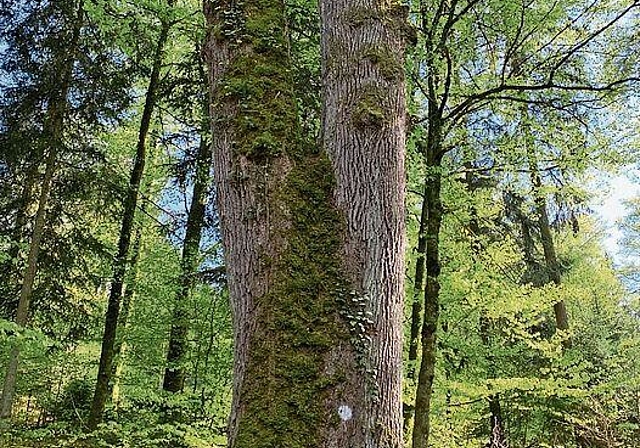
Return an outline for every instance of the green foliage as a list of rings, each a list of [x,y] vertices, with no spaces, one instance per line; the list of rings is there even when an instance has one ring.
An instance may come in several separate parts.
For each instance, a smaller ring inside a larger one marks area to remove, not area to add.
[[[206,427],[178,424],[158,424],[147,427],[141,427],[139,421],[121,423],[111,422],[100,426],[97,430],[90,434],[84,434],[75,427],[64,424],[52,424],[45,428],[36,430],[15,430],[0,436],[0,442],[7,443],[17,447],[78,448],[214,448],[225,446],[224,439],[211,433]]]
[[[66,384],[58,400],[50,411],[57,421],[70,422],[80,424],[85,421],[89,411],[93,395],[94,387],[93,381],[86,379],[73,379]]]

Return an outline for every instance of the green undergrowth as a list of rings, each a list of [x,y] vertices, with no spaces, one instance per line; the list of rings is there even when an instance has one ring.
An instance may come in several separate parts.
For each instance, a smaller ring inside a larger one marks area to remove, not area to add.
[[[105,417],[108,422],[101,424],[94,432],[86,432],[86,423],[90,401],[84,402],[76,397],[75,403],[61,401],[58,407],[48,410],[49,418],[56,417],[54,423],[45,423],[38,426],[35,421],[25,422],[24,415],[18,412],[12,425],[0,426],[0,447],[5,448],[160,448],[212,448],[226,446],[226,413],[222,417],[208,411],[206,418],[200,415],[201,395],[187,392],[179,394],[149,393],[136,398],[132,394],[118,409],[108,408]]]
[[[213,448],[226,446],[226,438],[221,435],[212,433],[208,428],[181,424],[160,424],[149,426],[145,426],[136,421],[124,423],[111,422],[100,425],[98,429],[91,433],[83,433],[82,427],[65,422],[60,422],[36,429],[30,428],[14,427],[0,435],[0,447],[5,448]]]

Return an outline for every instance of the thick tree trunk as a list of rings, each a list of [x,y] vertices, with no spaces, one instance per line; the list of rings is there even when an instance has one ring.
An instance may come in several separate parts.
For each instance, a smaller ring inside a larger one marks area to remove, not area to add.
[[[390,0],[321,0],[324,111],[323,116],[324,146],[332,161],[337,183],[335,197],[337,206],[347,219],[342,262],[356,293],[365,300],[365,313],[370,313],[370,331],[360,337],[370,336],[360,348],[356,345],[356,356],[362,357],[366,369],[371,369],[362,385],[355,372],[351,372],[354,388],[345,404],[354,410],[354,418],[327,439],[327,446],[402,447],[401,369],[404,260],[404,151],[406,127],[404,80],[404,51],[408,36],[407,9]]]
[[[153,66],[146,94],[145,102],[140,125],[136,153],[125,200],[121,229],[119,234],[118,247],[113,269],[113,279],[110,290],[106,315],[99,368],[94,396],[88,421],[88,428],[93,431],[102,420],[102,416],[109,394],[109,384],[113,373],[114,348],[124,282],[127,268],[129,252],[134,221],[141,181],[143,176],[146,159],[146,145],[156,99],[165,46],[168,36],[171,23],[163,21],[154,56]],[[173,0],[168,0],[168,7],[173,6]]]
[[[63,146],[63,137],[65,116],[68,107],[67,98],[71,83],[74,60],[84,16],[84,1],[80,0],[77,7],[77,14],[73,23],[73,31],[69,49],[60,62],[60,83],[59,90],[55,92],[48,109],[44,132],[49,144],[48,154],[46,160],[44,178],[43,176],[38,203],[22,285],[20,291],[18,306],[15,321],[18,326],[25,327],[28,320],[30,303],[38,267],[38,260],[40,248],[46,225],[46,210],[51,190],[53,178],[56,168],[58,154]],[[0,404],[0,418],[10,418],[15,397],[17,380],[20,349],[17,343],[12,347],[5,377],[2,396]]]
[[[396,9],[377,1],[322,1],[325,104],[324,141],[328,156],[301,139],[292,85],[283,0],[206,3],[206,13],[211,30],[206,51],[212,83],[212,115],[217,194],[235,328],[234,396],[229,426],[229,445],[237,448],[286,447],[290,448],[354,446],[369,448],[401,446],[401,325],[403,264],[404,96],[402,84],[403,39],[396,26],[404,20]]]
[[[189,328],[189,316],[188,309],[189,299],[198,267],[198,258],[202,233],[204,222],[207,197],[210,181],[210,176],[212,153],[205,134],[203,133],[198,151],[192,201],[190,207],[187,220],[185,240],[183,246],[181,265],[182,270],[179,289],[175,298],[168,352],[167,357],[167,365],[164,376],[163,385],[163,390],[175,393],[184,390],[186,373],[185,366],[188,344],[187,336]]]
[[[341,279],[336,268],[322,253],[314,260],[312,252],[329,231],[339,233],[336,214],[329,205],[331,178],[326,162],[305,148],[301,142],[289,72],[290,64],[284,19],[284,3],[280,1],[254,1],[239,3],[231,1],[204,4],[210,31],[205,51],[210,77],[212,105],[211,112],[216,189],[234,323],[234,377],[232,408],[229,423],[229,446],[243,448],[320,446],[315,436],[319,421],[323,417],[321,381],[325,376],[319,364],[336,335],[340,335],[339,318],[331,309],[331,294]],[[317,206],[314,210],[305,207],[311,193],[316,196]],[[335,244],[328,243],[327,253],[337,257]],[[322,176],[328,177],[324,185],[318,184]],[[322,218],[328,221],[322,229]],[[331,388],[332,379],[324,387]]]

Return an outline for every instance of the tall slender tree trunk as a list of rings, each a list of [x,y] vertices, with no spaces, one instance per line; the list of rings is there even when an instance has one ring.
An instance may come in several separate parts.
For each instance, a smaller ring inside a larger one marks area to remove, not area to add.
[[[46,210],[49,199],[59,151],[63,149],[64,122],[68,107],[67,99],[72,78],[72,72],[81,29],[84,17],[84,1],[80,0],[77,7],[77,14],[73,23],[73,31],[69,49],[58,65],[60,76],[59,90],[53,96],[48,109],[44,132],[49,145],[45,166],[45,172],[41,184],[37,210],[35,218],[25,270],[20,291],[15,323],[21,327],[25,327],[28,320],[29,310],[33,289],[38,268],[38,259],[46,223]],[[3,390],[0,406],[0,418],[10,418],[15,398],[20,350],[18,343],[15,343],[11,349],[9,363],[5,375]]]
[[[524,129],[527,147],[527,155],[531,181],[533,189],[535,208],[536,211],[547,272],[551,281],[559,287],[562,283],[560,265],[558,261],[547,209],[547,201],[542,189],[543,185],[535,152],[535,139],[531,132],[528,121],[524,121]],[[558,330],[565,332],[569,329],[568,313],[564,301],[560,301],[554,304],[554,311],[556,326]],[[522,107],[522,115],[524,120],[528,120],[529,116],[528,108]],[[563,346],[568,349],[571,345],[571,341],[567,336],[563,341]]]
[[[125,363],[127,334],[129,323],[129,319],[135,296],[138,271],[138,264],[141,252],[142,234],[141,226],[139,223],[136,227],[133,245],[131,252],[132,253],[127,275],[128,279],[123,293],[121,310],[118,321],[118,328],[116,332],[116,340],[114,346],[114,359],[112,371],[112,376],[113,380],[110,384],[110,389],[109,393],[112,402],[116,408],[119,406],[120,398],[120,382]]]
[[[146,145],[156,99],[165,46],[171,25],[168,21],[163,21],[154,56],[152,72],[150,77],[145,99],[145,103],[141,119],[135,157],[125,200],[121,228],[119,235],[117,254],[114,262],[113,277],[108,301],[99,367],[94,396],[88,421],[88,428],[93,431],[101,421],[109,392],[109,385],[113,371],[114,349],[124,283],[127,267],[132,234],[141,181],[143,176],[146,159]],[[172,8],[173,0],[168,0],[168,6]]]
[[[547,209],[547,201],[540,191],[542,187],[542,182],[539,174],[535,166],[533,166],[531,176],[534,189],[536,209],[546,267],[551,281],[556,285],[561,285],[561,279],[560,266],[558,261]],[[568,312],[564,301],[560,301],[554,304],[554,311],[556,324],[556,328],[563,331],[569,330]],[[566,347],[570,345],[568,338],[565,342]]]
[[[440,283],[439,278],[441,269],[439,249],[439,244],[443,215],[443,209],[441,195],[443,150],[442,145],[442,120],[436,106],[430,106],[430,114],[426,153],[428,176],[427,181],[429,186],[425,191],[425,201],[427,209],[426,242],[426,281],[424,293],[424,314],[421,332],[421,344],[422,350],[415,401],[414,422],[412,437],[412,448],[427,448],[430,432],[430,420],[431,404],[435,374],[437,345],[436,334],[438,326],[440,303]]]
[[[21,327],[25,327],[28,319],[29,307],[36,275],[41,241],[44,233],[46,214],[46,209],[51,187],[52,180],[55,170],[57,149],[52,146],[49,151],[37,209],[27,262],[20,294],[15,323]],[[0,418],[10,418],[15,397],[20,349],[16,342],[11,349],[8,367],[5,375],[0,412]]]
[[[234,448],[359,446],[364,448],[401,447],[401,315],[403,298],[404,142],[403,38],[398,25],[407,18],[388,1],[321,1],[325,105],[323,126],[325,153],[301,138],[292,85],[283,0],[206,3],[206,13],[211,31],[206,52],[212,83],[212,116],[218,205],[234,319],[235,342],[234,393],[229,428],[229,445]]]
[[[408,378],[414,378],[420,340],[420,336],[422,317],[422,304],[424,293],[425,261],[425,257],[427,244],[427,236],[428,204],[426,200],[423,200],[419,225],[418,242],[416,249],[417,254],[414,278],[412,303],[411,314],[411,321],[408,360],[409,366],[407,374]],[[426,180],[424,188],[423,199],[427,196],[430,183]]]
[[[423,198],[419,225],[418,242],[416,249],[417,254],[413,286],[413,293],[411,305],[409,345],[407,379],[414,380],[416,369],[419,366],[418,359],[422,321],[425,275],[426,267],[427,231],[427,227],[429,212],[428,202],[425,199],[431,186],[429,180],[425,179]],[[408,431],[411,425],[415,410],[414,403],[403,403],[403,426],[404,432]]]
[[[185,364],[188,347],[189,313],[189,299],[198,268],[198,260],[208,192],[210,181],[210,175],[212,156],[211,148],[206,138],[207,134],[203,132],[196,159],[196,170],[193,189],[193,195],[188,215],[181,264],[181,276],[179,288],[175,298],[165,373],[163,383],[163,390],[175,393],[184,390],[186,373]]]

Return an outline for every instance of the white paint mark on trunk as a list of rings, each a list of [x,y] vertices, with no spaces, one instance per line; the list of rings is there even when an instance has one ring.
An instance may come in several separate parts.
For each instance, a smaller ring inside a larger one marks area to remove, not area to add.
[[[352,409],[349,406],[345,405],[340,405],[338,409],[338,413],[342,421],[346,422],[352,419],[353,415]]]

